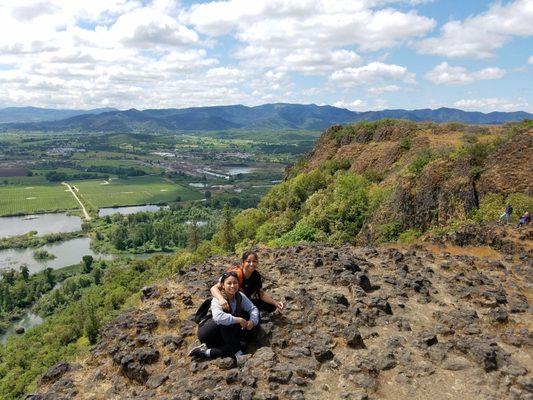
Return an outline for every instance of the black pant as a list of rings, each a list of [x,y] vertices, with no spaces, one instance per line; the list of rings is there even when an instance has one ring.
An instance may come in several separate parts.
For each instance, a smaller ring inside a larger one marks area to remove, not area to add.
[[[252,303],[261,311],[264,311],[270,313],[275,311],[277,307],[262,300],[257,298],[253,298],[252,300],[251,298]]]
[[[198,328],[198,337],[201,342],[206,344],[209,349],[211,349],[210,354],[211,358],[224,357],[233,357],[239,351],[245,351],[247,342],[246,343],[245,332],[239,324],[235,324],[227,326],[223,325],[218,325],[211,319],[210,319]]]

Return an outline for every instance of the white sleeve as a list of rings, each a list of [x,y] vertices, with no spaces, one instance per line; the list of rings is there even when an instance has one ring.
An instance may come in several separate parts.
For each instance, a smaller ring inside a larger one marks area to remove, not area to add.
[[[236,317],[224,311],[216,298],[213,298],[211,302],[211,307],[212,317],[215,323],[219,325],[231,325],[237,323]]]

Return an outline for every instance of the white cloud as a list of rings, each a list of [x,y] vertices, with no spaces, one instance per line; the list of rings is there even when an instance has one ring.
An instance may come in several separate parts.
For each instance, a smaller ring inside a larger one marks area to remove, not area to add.
[[[499,68],[494,67],[482,69],[477,71],[469,71],[462,67],[449,65],[447,62],[442,62],[424,76],[435,84],[443,84],[447,85],[460,84],[469,84],[481,80],[489,80],[502,78],[505,74],[505,71]]]
[[[358,111],[362,110],[366,107],[366,103],[362,100],[358,99],[357,100],[349,101],[338,101],[333,104],[333,106],[341,108],[345,108],[352,111]]]
[[[307,74],[323,74],[329,71],[361,64],[360,56],[350,48],[358,48],[364,51],[373,51],[396,46],[416,37],[423,36],[435,26],[435,20],[410,12],[401,12],[391,8],[375,9],[397,1],[302,0],[298,1],[280,0],[230,0],[223,2],[212,2],[194,5],[180,16],[181,21],[192,26],[201,33],[214,36],[229,34],[237,38],[244,45],[234,55],[245,65],[256,68],[264,63],[267,67],[285,71],[295,71]]]
[[[198,34],[194,31],[178,23],[175,19],[168,15],[152,10],[139,9],[130,13],[120,16],[111,29],[111,34],[124,44],[134,47],[145,48],[150,48],[162,46],[185,46],[195,44],[199,42]]]
[[[336,71],[330,75],[329,80],[342,86],[349,87],[368,84],[381,81],[398,80],[408,83],[414,83],[414,74],[409,72],[405,67],[393,64],[386,64],[379,62],[372,62],[365,66],[353,68],[347,68]]]
[[[533,55],[528,58],[528,62],[529,64],[533,64]]]
[[[336,69],[348,66],[358,65],[361,61],[361,57],[353,51],[346,50],[316,51],[309,49],[284,49],[264,47],[248,46],[236,52],[235,57],[241,61],[243,65],[249,68],[272,68],[279,71],[295,71],[311,75],[320,75]]]
[[[465,99],[459,100],[454,103],[454,106],[466,110],[486,112],[499,111],[519,111],[528,109],[530,106],[527,101],[520,99],[511,100],[500,98],[481,98],[479,99]]]
[[[111,0],[103,2],[84,0],[69,2],[54,0],[46,3],[31,1],[3,2],[0,6],[0,23],[10,35],[0,35],[0,64],[9,65],[11,69],[0,69],[0,91],[2,104],[81,108],[105,105],[128,108],[133,106],[143,108],[159,106],[170,107],[212,100],[216,102],[217,95],[243,100],[237,81],[226,76],[216,76],[216,69],[208,76],[202,76],[205,70],[216,67],[220,61],[208,55],[197,33],[177,21],[177,2],[170,0],[158,0],[150,2]],[[199,94],[199,87],[206,92]]]
[[[480,58],[488,58],[493,56],[493,52],[511,40],[513,36],[526,37],[533,35],[533,2],[529,0],[518,0],[504,4],[496,2],[484,13],[468,18],[463,21],[450,21],[441,28],[441,37],[435,37],[422,40],[418,45],[419,51],[426,54],[434,54],[449,57]]]
[[[369,88],[366,90],[370,93],[375,95],[379,95],[388,92],[395,92],[401,90],[400,86],[396,85],[388,85],[384,86],[381,86]]]

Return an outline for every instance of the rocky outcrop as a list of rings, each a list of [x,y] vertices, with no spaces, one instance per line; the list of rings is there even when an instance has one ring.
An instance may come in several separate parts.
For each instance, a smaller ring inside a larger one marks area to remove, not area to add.
[[[523,132],[514,136],[493,154],[489,158],[486,163],[486,167],[484,172],[480,178],[479,190],[481,195],[497,192],[506,195],[517,192],[533,195],[533,190],[531,177],[533,174],[533,165],[531,161],[531,149],[533,146],[533,129],[528,132]]]
[[[91,358],[77,368],[56,366],[43,377],[32,399],[65,398],[90,399],[363,399],[533,399],[533,334],[530,330],[531,269],[528,258],[502,257],[492,250],[491,257],[479,256],[464,249],[415,246],[408,248],[365,248],[312,245],[275,250],[262,248],[259,255],[266,290],[286,303],[285,312],[262,316],[262,324],[249,348],[249,353],[237,362],[232,359],[201,361],[189,359],[185,351],[195,338],[196,330],[192,317],[197,307],[208,295],[208,286],[234,259],[215,257],[153,287],[143,288],[140,308],[128,310],[102,329],[100,343],[93,349]]]

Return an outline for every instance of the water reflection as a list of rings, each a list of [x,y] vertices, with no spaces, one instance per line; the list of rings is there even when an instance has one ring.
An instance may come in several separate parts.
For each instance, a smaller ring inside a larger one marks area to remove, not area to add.
[[[25,263],[28,267],[31,274],[36,273],[47,268],[57,269],[79,263],[84,255],[90,255],[96,258],[112,259],[111,255],[97,254],[90,249],[90,238],[82,237],[58,243],[54,243],[40,247],[55,256],[56,258],[49,260],[35,260],[33,256],[34,248],[0,250],[0,269],[4,269],[11,268],[18,269]]]
[[[82,222],[80,217],[67,215],[66,213],[49,213],[45,214],[38,214],[22,216],[8,217],[0,217],[0,238],[21,235],[36,230],[38,235],[65,232],[72,232],[81,230],[81,226]]]
[[[140,212],[154,212],[160,209],[162,207],[158,205],[141,205],[139,206],[113,207],[114,208],[101,208],[98,213],[100,217],[104,216],[111,215],[118,213],[122,215],[126,215],[133,214]]]
[[[26,330],[34,326],[41,324],[43,320],[40,316],[31,312],[28,312],[19,320],[9,326],[4,334],[0,335],[0,343],[5,343],[8,338],[16,334],[15,330],[19,327],[23,327]]]

